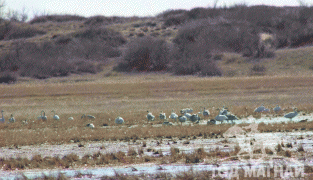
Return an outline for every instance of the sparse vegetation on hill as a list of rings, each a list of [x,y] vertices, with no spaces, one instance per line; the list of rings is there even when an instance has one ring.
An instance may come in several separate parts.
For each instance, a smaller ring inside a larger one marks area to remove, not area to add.
[[[308,46],[312,44],[313,18],[312,7],[307,6],[291,7],[280,7],[260,5],[254,6],[249,6],[245,4],[237,4],[233,6],[208,8],[197,7],[190,10],[168,10],[154,17],[117,17],[95,16],[87,18],[75,15],[39,15],[25,23],[26,13],[22,12],[24,19],[9,17],[0,19],[0,35],[1,73],[14,71],[16,76],[28,76],[38,78],[46,78],[54,76],[67,76],[72,73],[78,73],[82,72],[97,73],[106,67],[107,59],[111,59],[109,68],[116,67],[112,70],[127,71],[162,71],[180,75],[219,76],[262,75],[272,72],[264,63],[268,59],[276,60],[276,48]],[[245,72],[239,72],[238,66],[234,66],[234,62],[241,63],[240,67],[245,67]],[[241,56],[240,61],[233,57],[229,58],[233,52]],[[27,72],[30,66],[36,66],[32,72]],[[258,65],[255,65],[254,61],[258,61]],[[20,14],[16,11],[15,16]]]

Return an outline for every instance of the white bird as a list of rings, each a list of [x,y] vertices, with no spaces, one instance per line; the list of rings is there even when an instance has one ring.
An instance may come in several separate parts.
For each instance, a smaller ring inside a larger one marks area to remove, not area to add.
[[[93,129],[95,128],[94,124],[90,123],[91,124],[87,124],[86,126]]]
[[[191,108],[186,108],[185,111],[187,113],[192,113],[193,111],[193,109]]]
[[[226,115],[222,115],[220,114],[216,116],[215,119],[216,121],[220,121],[221,123],[225,120],[227,120],[227,116]]]
[[[282,110],[280,106],[278,105],[277,104],[275,108],[273,108],[273,110],[276,114],[277,113],[281,111]]]
[[[174,125],[170,122],[166,121],[162,123],[164,124],[162,125]]]
[[[221,111],[220,110],[220,115],[227,115],[228,111],[226,107],[225,109],[224,105]]]
[[[14,119],[13,114],[11,114],[11,118],[9,120],[10,123],[14,123],[15,121],[15,117]]]
[[[58,115],[56,115],[56,112],[54,110],[50,111],[54,113],[53,119],[58,120],[60,119]]]
[[[200,120],[200,116],[199,118],[198,114],[193,114],[192,116],[191,114],[190,121],[192,121],[194,123],[195,122],[199,122]]]
[[[187,121],[187,117],[184,115],[180,116],[179,115],[178,119],[181,123],[182,126],[182,123]]]
[[[148,114],[146,116],[148,121],[154,121],[155,116],[150,112],[148,111],[147,110]]]
[[[229,120],[233,122],[231,123],[235,123],[232,121],[240,119],[236,116],[232,114],[227,114],[226,117],[227,117],[227,121],[229,121]]]
[[[216,121],[220,121],[222,124],[224,120],[227,120],[227,116],[226,115],[222,115],[223,111],[220,111],[218,115],[214,118]]]
[[[212,119],[207,121],[207,125],[209,125],[216,124],[216,120]]]
[[[204,117],[208,117],[210,114],[209,110],[206,110],[204,106],[204,111],[202,113]]]
[[[296,109],[295,107],[294,112],[290,112],[290,113],[284,115],[285,118],[290,118],[288,119],[293,120],[291,119],[298,115],[297,108]]]
[[[170,116],[169,117],[170,119],[174,119],[175,123],[176,121],[178,117],[178,116],[174,111],[173,109],[172,112]]]
[[[0,123],[5,123],[5,120],[3,114],[4,111],[2,109],[1,114],[2,112],[2,118],[0,118]]]
[[[265,108],[263,104],[262,105],[254,110],[254,112],[262,112],[266,109]]]
[[[91,119],[95,119],[95,116],[90,115],[86,115],[84,113],[81,117],[81,119],[86,118]]]
[[[47,120],[47,116],[45,116],[45,113],[42,109],[41,114],[42,115],[38,117],[38,120]]]
[[[159,115],[159,119],[162,120],[166,120],[166,115],[165,112],[164,114],[162,110],[161,113]]]
[[[69,117],[68,120],[74,120],[74,118],[73,117]]]
[[[118,124],[123,124],[124,123],[124,119],[122,117],[118,117],[115,119],[115,123]]]
[[[261,112],[269,113],[267,112],[270,112],[270,109],[266,108]]]
[[[189,113],[185,112],[184,115],[185,116],[186,116],[189,121],[192,115]]]

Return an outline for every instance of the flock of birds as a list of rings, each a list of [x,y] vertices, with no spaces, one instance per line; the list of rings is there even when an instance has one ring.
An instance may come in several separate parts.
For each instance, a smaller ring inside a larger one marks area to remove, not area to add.
[[[195,114],[192,114],[194,109],[188,108],[180,110],[180,115],[177,115],[173,109],[170,115],[169,114],[168,120],[166,115],[162,110],[159,115],[159,120],[164,120],[163,125],[173,125],[173,123],[168,121],[171,119],[175,122],[178,120],[181,124],[187,121],[198,124],[201,120],[200,115],[202,115],[204,120],[205,119],[210,116],[210,111],[208,110],[204,107],[203,111],[201,111]],[[212,124],[216,124],[216,121],[223,123],[223,121],[231,122],[234,123],[234,120],[238,120],[239,119],[236,115],[231,114],[229,110],[223,106],[222,110],[218,109],[219,113],[214,119],[208,120],[207,124],[209,125]],[[259,113],[266,113],[270,112],[270,109],[264,107],[263,103],[262,105],[254,110],[254,112]],[[297,108],[294,108],[294,111],[286,114],[284,116],[285,118],[289,118],[291,120],[298,115]],[[45,115],[45,111],[41,110],[41,115],[36,119],[45,121],[49,118]],[[148,121],[153,121],[155,120],[155,116],[149,111],[146,112],[148,113],[146,117]],[[122,124],[124,123],[124,119],[122,117],[118,117],[114,120],[116,124]],[[91,120],[95,119],[95,116],[83,114],[81,117],[82,119],[84,118],[91,119]],[[274,113],[278,113],[283,110],[281,108],[278,104],[277,106],[273,108]],[[56,113],[54,110],[50,111],[54,113],[53,118],[55,120],[60,120],[60,118]],[[5,123],[5,120],[3,114],[4,111],[2,109],[1,114],[2,112],[2,118],[0,118],[0,123]],[[9,117],[9,122],[12,123],[16,121],[12,113],[10,119]],[[95,128],[94,124],[90,123],[85,126],[92,128]],[[74,120],[74,118],[69,116],[68,120]],[[27,120],[26,120],[22,122],[26,124],[27,124]]]

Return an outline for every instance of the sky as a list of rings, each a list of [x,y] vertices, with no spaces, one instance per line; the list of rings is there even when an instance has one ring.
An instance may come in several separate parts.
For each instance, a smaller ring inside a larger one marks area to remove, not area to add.
[[[111,16],[154,16],[166,10],[173,9],[184,9],[188,10],[197,7],[213,7],[215,0],[1,0],[4,1],[7,9],[10,9],[20,11],[24,8],[31,19],[34,13],[39,15],[44,13],[47,14],[70,14],[83,16],[88,17],[96,15]],[[232,0],[218,0],[217,6],[222,6],[226,5],[228,6],[241,3],[244,3],[248,5],[259,5],[292,6],[299,6],[299,0]],[[306,3],[311,2],[311,0],[300,0],[301,1]]]

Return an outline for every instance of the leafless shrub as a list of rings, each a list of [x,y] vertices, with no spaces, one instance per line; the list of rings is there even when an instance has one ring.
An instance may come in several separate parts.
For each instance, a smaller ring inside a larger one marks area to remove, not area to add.
[[[166,70],[168,61],[168,55],[169,51],[167,43],[163,40],[158,39],[153,37],[145,37],[141,38],[138,38],[131,42],[127,45],[127,49],[123,56],[123,62],[120,63],[116,68],[116,70],[125,71],[157,71]]]
[[[86,19],[86,18],[81,16],[75,15],[68,15],[64,14],[66,15],[50,15],[36,16],[31,20],[29,22],[30,24],[39,23],[50,22],[48,21],[54,22],[58,22],[75,21],[81,21]]]
[[[100,39],[101,41],[105,41],[106,43],[107,44],[113,47],[116,47],[122,45],[126,43],[126,40],[120,33],[110,29],[101,27],[90,27],[74,33],[73,36],[76,38],[91,40]]]
[[[2,72],[4,73],[0,73],[0,83],[9,83],[7,84],[13,83],[17,81],[17,75],[11,72]]]
[[[22,38],[27,38],[32,37],[39,34],[39,35],[46,34],[46,31],[45,31],[41,29],[36,28],[27,24],[18,23],[14,23],[13,25],[12,23],[10,30],[5,34],[4,39],[5,40],[17,39]]]
[[[252,66],[250,73],[250,75],[264,75],[266,71],[266,67],[262,65],[258,64],[256,64]]]

